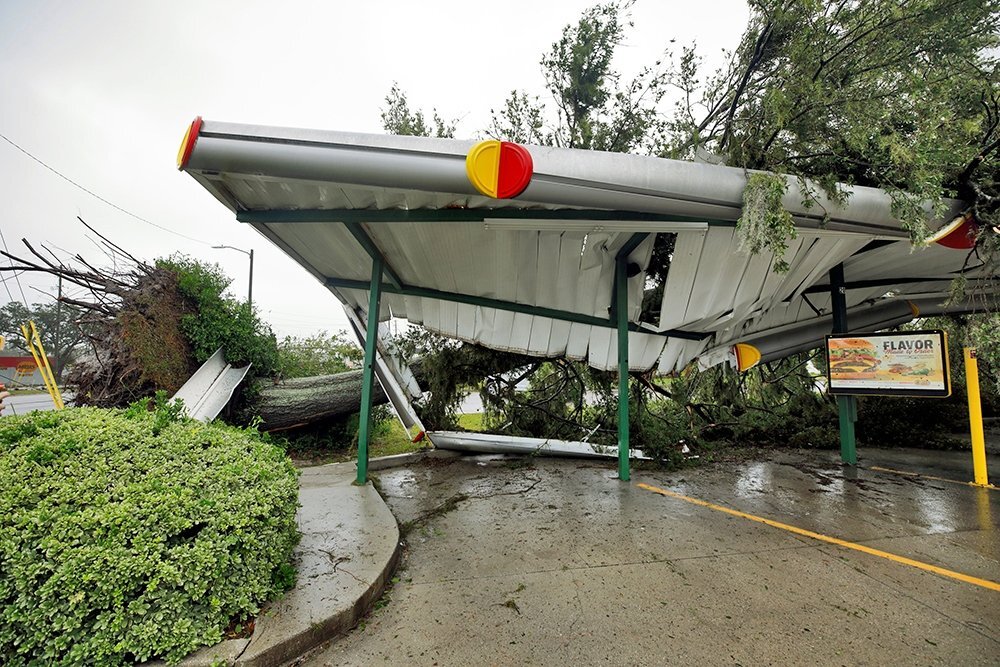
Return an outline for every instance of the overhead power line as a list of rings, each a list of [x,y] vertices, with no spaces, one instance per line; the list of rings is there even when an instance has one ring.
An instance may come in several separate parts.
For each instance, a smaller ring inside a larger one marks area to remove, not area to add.
[[[197,238],[191,237],[151,221],[133,213],[116,204],[78,183],[43,161],[1,133],[0,137],[9,144],[28,157],[63,180],[109,206],[137,220],[166,232],[185,239],[208,246],[212,244]]]

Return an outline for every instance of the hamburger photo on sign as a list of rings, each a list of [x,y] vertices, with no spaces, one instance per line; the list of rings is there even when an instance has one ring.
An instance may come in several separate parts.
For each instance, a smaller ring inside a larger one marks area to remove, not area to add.
[[[832,379],[874,379],[881,360],[876,356],[876,351],[871,340],[863,338],[843,338],[828,340],[829,350],[830,373]]]

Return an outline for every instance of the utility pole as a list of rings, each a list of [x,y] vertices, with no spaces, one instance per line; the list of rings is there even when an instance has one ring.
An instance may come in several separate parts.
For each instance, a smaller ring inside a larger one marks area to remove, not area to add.
[[[62,276],[58,275],[58,281],[56,311],[55,338],[54,349],[56,372],[55,374],[57,383],[61,381],[61,377],[63,369],[63,357],[60,344],[61,340],[61,309],[62,287]]]

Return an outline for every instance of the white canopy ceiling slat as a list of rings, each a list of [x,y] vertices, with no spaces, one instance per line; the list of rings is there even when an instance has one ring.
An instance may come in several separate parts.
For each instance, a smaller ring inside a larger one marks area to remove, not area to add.
[[[509,344],[505,341],[510,341],[513,336],[515,313],[509,311],[495,310],[494,313],[495,323],[490,346],[499,349],[509,350]]]
[[[771,267],[771,258],[767,256],[747,256],[743,273],[740,279],[731,304],[733,322],[741,322],[748,318],[754,310],[754,306],[760,299],[765,276]]]
[[[646,273],[655,244],[655,235],[650,235],[637,246],[629,255],[629,259],[640,267],[642,271],[628,280],[629,321],[636,321],[640,319],[646,282]]]
[[[697,274],[698,263],[702,254],[702,248],[708,235],[707,229],[695,232],[678,234],[661,303],[660,330],[676,329],[684,324],[692,290]]]
[[[414,284],[417,279],[422,278],[421,260],[427,260],[414,255],[407,250],[412,241],[413,228],[408,222],[390,225],[376,224],[361,225],[366,232],[382,250],[383,256],[392,258],[391,267],[400,278],[410,284]],[[334,224],[329,226],[345,228],[340,224]]]
[[[802,264],[803,268],[808,269],[796,289],[790,296],[794,299],[800,296],[805,289],[812,285],[827,282],[830,269],[839,264],[867,245],[871,238],[862,236],[856,239],[847,238],[825,239],[821,238],[816,240]]]
[[[517,293],[517,284],[510,274],[510,268],[517,251],[518,235],[521,233],[513,230],[496,230],[491,235],[493,240],[485,245],[486,254],[492,255],[491,259],[486,261],[485,266],[494,268],[491,274],[493,284],[490,290],[484,291],[484,295],[491,296],[504,301],[512,302],[516,301]]]
[[[732,245],[732,230],[728,228],[714,227],[709,230],[695,268],[695,274],[683,320],[682,327],[706,317],[715,305],[712,296],[719,288],[729,268],[727,261]],[[668,273],[668,284],[671,279]]]
[[[423,305],[423,299],[417,297],[407,296],[403,296],[402,299],[404,306],[398,315],[393,314],[398,317],[404,317],[413,323],[418,324],[424,322]]]
[[[614,329],[593,327],[591,331],[587,361],[590,366],[602,370],[610,370],[617,367],[617,342]]]
[[[715,268],[713,280],[705,281],[705,289],[702,293],[692,292],[691,301],[698,306],[689,309],[684,327],[696,330],[701,330],[710,323],[715,321],[734,310],[735,300],[739,292],[739,288],[751,258],[749,254],[736,250],[733,238],[734,230],[726,228],[712,228],[712,232],[718,232],[713,248],[707,245],[702,255],[715,256]]]
[[[774,271],[776,259],[772,257],[770,270],[765,273],[762,286],[760,291],[761,295],[754,307],[754,310],[767,310],[777,303],[781,303],[790,291],[794,288],[797,283],[790,284],[789,276],[795,263],[795,258],[798,254],[804,241],[801,236],[794,239],[789,239],[787,243],[788,247],[784,255],[788,259],[789,269],[788,273],[778,273]]]
[[[456,337],[465,340],[476,340],[475,334],[478,329],[477,320],[479,319],[481,308],[468,304],[455,304],[457,321],[456,330]]]
[[[479,307],[477,310],[476,324],[472,340],[492,341],[495,337],[495,321],[497,310]]]
[[[458,311],[460,304],[453,302],[442,301],[439,307],[439,320],[438,331],[443,335],[453,338],[459,338],[458,327]]]
[[[513,277],[516,286],[514,302],[522,304],[533,304],[537,296],[537,289],[539,265],[539,241],[537,232],[518,232],[514,256],[508,259],[514,271]]]

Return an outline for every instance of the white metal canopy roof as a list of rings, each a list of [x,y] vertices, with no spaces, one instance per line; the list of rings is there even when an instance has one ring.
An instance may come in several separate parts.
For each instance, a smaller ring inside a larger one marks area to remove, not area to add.
[[[784,202],[800,230],[784,256],[791,269],[783,274],[772,273],[773,256],[740,253],[734,235],[747,176],[742,169],[640,156],[528,145],[535,170],[528,186],[515,200],[497,200],[478,194],[466,175],[466,156],[475,143],[468,141],[277,128],[206,121],[191,137],[182,167],[234,213],[289,254],[349,306],[365,311],[374,256],[382,256],[386,268],[380,318],[400,317],[445,335],[503,350],[546,356],[564,355],[602,369],[616,368],[613,291],[616,255],[626,255],[636,272],[628,279],[629,365],[634,370],[677,371],[699,356],[706,365],[723,361],[734,342],[782,337],[771,356],[815,338],[817,325],[830,332],[829,270],[843,262],[848,288],[849,322],[859,313],[865,327],[912,318],[917,299],[922,313],[941,312],[949,281],[964,269],[968,252],[937,246],[914,249],[891,212],[889,195],[877,189],[854,187],[846,207],[821,199],[820,206],[806,209],[798,182],[791,180]],[[678,235],[657,323],[638,323],[647,269],[656,233]],[[950,220],[960,211],[957,201],[944,219],[930,221],[932,230]],[[980,275],[974,261],[968,277]]]

